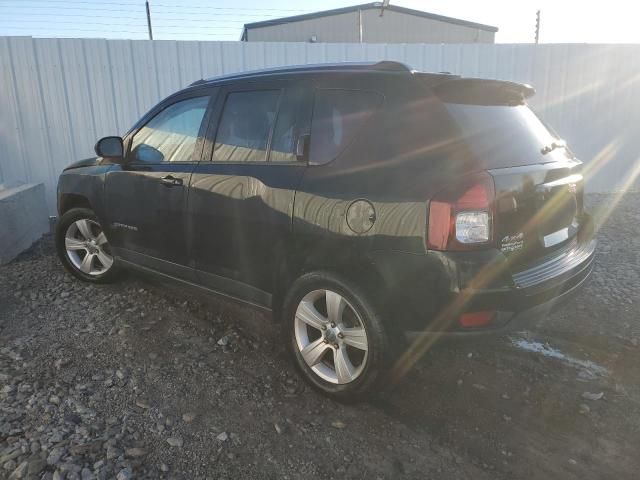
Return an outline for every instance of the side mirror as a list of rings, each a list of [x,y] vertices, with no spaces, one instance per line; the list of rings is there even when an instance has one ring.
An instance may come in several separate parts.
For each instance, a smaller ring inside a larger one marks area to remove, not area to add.
[[[124,150],[122,138],[117,136],[109,136],[99,139],[94,148],[96,154],[109,160],[116,163],[122,163],[124,159]]]
[[[296,159],[299,161],[306,161],[308,157],[310,134],[303,134],[298,137],[296,145]]]

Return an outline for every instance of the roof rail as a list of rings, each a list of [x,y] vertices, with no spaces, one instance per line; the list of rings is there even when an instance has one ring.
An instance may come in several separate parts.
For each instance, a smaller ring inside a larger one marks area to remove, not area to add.
[[[371,66],[371,69],[375,70],[392,71],[412,72],[414,70],[406,64],[401,62],[389,60],[384,60],[376,63]]]
[[[370,62],[348,62],[317,64],[309,64],[285,66],[281,66],[250,71],[238,72],[194,81],[188,86],[194,86],[218,80],[228,80],[253,76],[311,71],[320,72],[334,70],[354,70],[367,71],[412,73],[414,70],[406,64],[395,61],[384,60],[376,63]]]

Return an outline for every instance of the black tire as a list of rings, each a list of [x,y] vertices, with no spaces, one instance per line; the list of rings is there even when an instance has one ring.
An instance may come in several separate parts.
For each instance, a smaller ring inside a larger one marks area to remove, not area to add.
[[[306,274],[296,280],[289,289],[284,301],[282,311],[282,328],[284,328],[289,350],[295,365],[309,384],[318,391],[338,401],[345,402],[360,401],[375,388],[379,386],[389,365],[390,350],[388,337],[377,309],[363,290],[349,281],[333,273],[320,271]],[[368,347],[366,361],[361,373],[352,382],[341,384],[332,383],[322,378],[305,362],[297,343],[295,330],[296,312],[301,301],[309,293],[316,290],[330,290],[339,294],[346,300],[351,308],[356,311],[366,332]]]
[[[61,262],[67,271],[79,279],[91,283],[111,283],[117,279],[119,271],[119,267],[116,258],[108,270],[104,273],[93,275],[87,274],[81,271],[73,264],[68,255],[65,245],[65,238],[67,231],[72,224],[79,220],[85,219],[100,225],[98,220],[94,212],[87,208],[73,208],[64,213],[57,222],[55,232],[55,241],[57,254]]]

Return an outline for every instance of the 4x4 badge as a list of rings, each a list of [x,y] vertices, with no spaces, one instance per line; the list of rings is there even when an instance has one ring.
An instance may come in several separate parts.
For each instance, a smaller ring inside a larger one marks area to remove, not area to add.
[[[523,231],[515,235],[508,235],[504,237],[501,242],[501,250],[504,252],[511,252],[522,249],[524,245],[524,236]]]

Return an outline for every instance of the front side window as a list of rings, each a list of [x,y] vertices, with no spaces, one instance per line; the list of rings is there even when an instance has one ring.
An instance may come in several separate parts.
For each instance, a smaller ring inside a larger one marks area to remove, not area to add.
[[[321,89],[316,92],[311,131],[310,162],[314,164],[322,164],[327,163],[336,158],[343,149],[347,146],[367,120],[378,107],[382,100],[382,96],[376,92],[355,90]]]
[[[261,162],[267,160],[267,149],[275,121],[281,90],[264,90],[262,91],[247,91],[230,93],[226,99],[220,121],[214,146],[213,161],[239,162]]]
[[[163,110],[154,117],[132,137],[131,156],[134,162],[154,163],[169,162],[187,162],[192,160],[200,128],[210,97],[206,96],[176,102]]]

